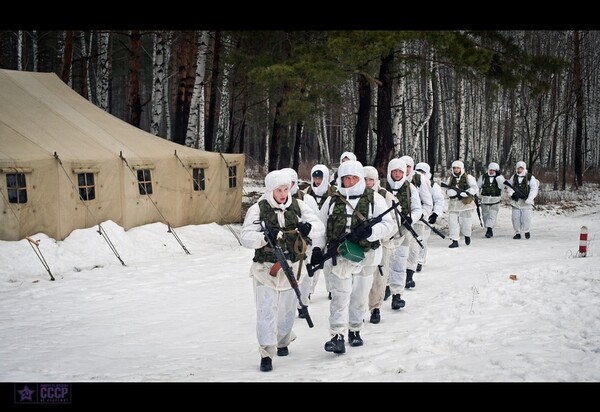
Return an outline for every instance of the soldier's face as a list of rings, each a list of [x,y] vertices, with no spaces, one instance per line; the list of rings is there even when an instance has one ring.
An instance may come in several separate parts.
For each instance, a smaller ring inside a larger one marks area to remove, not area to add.
[[[287,185],[281,185],[283,186],[279,186],[274,190],[273,191],[273,197],[275,201],[279,204],[284,204],[287,199],[289,191],[289,189]]]

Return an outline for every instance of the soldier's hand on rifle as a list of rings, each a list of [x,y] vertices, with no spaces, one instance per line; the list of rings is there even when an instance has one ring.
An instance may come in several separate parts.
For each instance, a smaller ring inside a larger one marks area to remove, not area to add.
[[[460,194],[461,197],[466,198],[470,196],[470,195],[471,194],[466,191],[461,191]]]
[[[277,244],[277,239],[279,231],[280,230],[276,229],[272,228],[274,229],[266,229],[264,238],[267,243],[269,243],[269,241],[274,244]]]
[[[456,191],[457,190],[452,189],[448,189],[447,192],[447,196],[448,194],[449,198],[454,198],[458,195]]]
[[[300,222],[297,224],[297,228],[300,233],[303,237],[307,237],[309,234],[311,230],[312,226],[309,222]]]
[[[360,242],[361,240],[366,239],[372,234],[372,228],[370,227],[358,227],[360,228],[354,230],[349,234],[348,239],[353,242],[356,243]]]
[[[410,214],[405,214],[407,215],[403,215],[404,217],[404,221],[405,219],[406,224],[411,225],[412,225],[413,221],[413,220]]]
[[[433,224],[435,224],[436,221],[438,216],[434,211],[430,216],[428,220],[428,223]]]
[[[321,265],[324,261],[325,260],[324,255],[320,247],[316,247],[314,248],[313,248],[310,262],[311,266],[316,267]],[[313,277],[311,276],[314,275],[314,272],[309,272],[309,277]]]
[[[515,201],[518,201],[519,197],[517,193],[515,192],[511,195],[511,199]]]

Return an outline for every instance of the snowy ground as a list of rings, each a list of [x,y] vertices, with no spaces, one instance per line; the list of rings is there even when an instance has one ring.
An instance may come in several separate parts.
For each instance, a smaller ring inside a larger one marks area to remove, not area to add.
[[[238,244],[239,225],[223,226],[212,224],[175,228],[180,244],[161,222],[125,231],[109,220],[101,225],[125,265],[121,263],[96,228],[77,230],[60,243],[41,234],[34,236],[54,278],[54,283],[27,240],[0,243],[0,382],[598,382],[600,378],[600,271],[598,234],[600,230],[600,191],[595,187],[575,209],[559,204],[534,211],[531,240],[513,240],[509,206],[502,207],[493,239],[484,238],[484,229],[475,224],[472,245],[449,250],[449,240],[432,235],[429,245],[429,257],[423,271],[415,275],[416,288],[404,292],[406,308],[392,312],[389,300],[384,303],[381,324],[364,324],[362,347],[348,347],[345,354],[337,355],[322,350],[328,335],[329,301],[321,278],[309,308],[315,327],[310,329],[304,319],[298,319],[294,330],[298,336],[287,357],[274,358],[272,373],[260,373],[252,285],[248,272],[253,252]],[[580,227],[589,228],[587,257],[578,256]],[[446,217],[437,226],[447,233]]]

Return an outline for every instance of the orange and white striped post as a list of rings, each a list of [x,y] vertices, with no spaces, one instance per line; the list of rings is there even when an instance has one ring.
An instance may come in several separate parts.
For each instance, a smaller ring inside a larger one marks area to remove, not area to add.
[[[585,257],[587,253],[587,241],[588,231],[586,226],[582,226],[581,228],[579,242],[579,255],[583,257]]]

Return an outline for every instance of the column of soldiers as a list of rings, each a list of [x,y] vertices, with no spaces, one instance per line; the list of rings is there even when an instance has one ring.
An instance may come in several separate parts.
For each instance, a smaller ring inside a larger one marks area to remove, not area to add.
[[[329,168],[321,163],[312,167],[310,185],[303,191],[298,189],[298,173],[290,168],[270,172],[265,178],[265,195],[247,211],[240,238],[242,245],[256,251],[249,274],[253,277],[257,317],[256,331],[261,359],[260,371],[272,371],[272,357],[289,355],[288,346],[297,338],[292,329],[296,312],[303,317],[318,280],[322,277],[330,300],[329,339],[325,341],[324,350],[337,354],[345,354],[347,341],[350,346],[362,346],[364,342],[361,332],[368,312],[370,324],[380,323],[382,303],[391,295],[391,309],[396,311],[406,306],[405,291],[416,287],[415,273],[422,271],[426,263],[427,245],[433,226],[444,211],[448,210],[450,248],[457,248],[462,234],[465,245],[470,245],[474,209],[480,205],[475,199],[480,196],[486,238],[492,238],[503,188],[507,189],[511,202],[514,239],[530,238],[531,214],[540,183],[527,171],[524,161],[517,162],[517,172],[509,179],[504,178],[497,163],[490,163],[487,171],[478,180],[464,171],[464,164],[459,160],[452,162],[452,172],[446,181],[439,184],[433,182],[430,166],[425,161],[416,164],[410,155],[394,158],[388,163],[385,178],[373,166],[363,166],[352,152],[344,152],[340,158],[340,165],[331,182]],[[294,288],[272,248],[281,249],[297,283]],[[442,186],[446,189],[448,205],[442,191]]]

